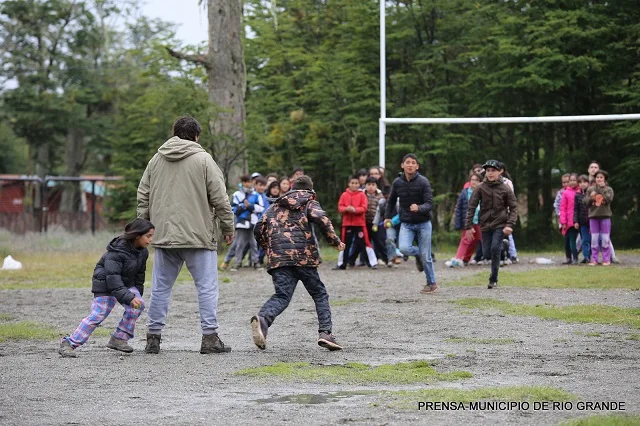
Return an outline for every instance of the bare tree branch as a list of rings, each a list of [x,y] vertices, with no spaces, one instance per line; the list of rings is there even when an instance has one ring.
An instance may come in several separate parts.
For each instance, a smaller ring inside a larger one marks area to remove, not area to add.
[[[195,55],[190,55],[175,51],[169,47],[165,47],[169,54],[174,57],[179,59],[184,60],[198,64],[203,65],[208,68],[209,62],[207,56],[203,54]]]

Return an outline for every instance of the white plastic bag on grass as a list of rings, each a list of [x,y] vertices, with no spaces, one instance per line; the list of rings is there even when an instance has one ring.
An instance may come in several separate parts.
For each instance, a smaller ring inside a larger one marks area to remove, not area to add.
[[[13,259],[11,255],[8,255],[4,260],[2,269],[5,270],[15,270],[22,269],[22,263],[14,259]]]

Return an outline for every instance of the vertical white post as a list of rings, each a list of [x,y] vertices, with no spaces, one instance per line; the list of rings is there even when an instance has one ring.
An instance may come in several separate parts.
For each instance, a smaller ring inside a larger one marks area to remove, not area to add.
[[[385,145],[386,123],[382,120],[386,118],[386,6],[386,0],[379,0],[380,6],[380,109],[379,132],[379,165],[385,168]]]

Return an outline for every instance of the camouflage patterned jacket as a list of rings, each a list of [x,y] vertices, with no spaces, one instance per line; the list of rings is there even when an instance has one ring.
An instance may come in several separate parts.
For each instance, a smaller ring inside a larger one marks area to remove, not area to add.
[[[265,250],[268,260],[267,271],[282,267],[288,266],[311,267],[317,267],[320,263],[320,258],[316,241],[312,231],[310,221],[316,223],[331,246],[338,247],[341,242],[334,230],[333,225],[320,205],[314,198],[316,194],[311,191],[299,190],[289,192],[279,198],[265,212],[262,218],[255,226],[254,235],[259,245]]]

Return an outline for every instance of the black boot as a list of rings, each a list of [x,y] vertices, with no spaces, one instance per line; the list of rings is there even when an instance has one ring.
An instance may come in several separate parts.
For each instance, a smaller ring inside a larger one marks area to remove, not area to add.
[[[161,335],[159,334],[151,334],[147,333],[147,343],[145,348],[145,352],[149,354],[158,354],[160,350]]]
[[[231,352],[231,347],[225,345],[219,338],[217,333],[213,334],[205,335],[202,336],[202,342],[200,352],[201,354],[220,353]]]

